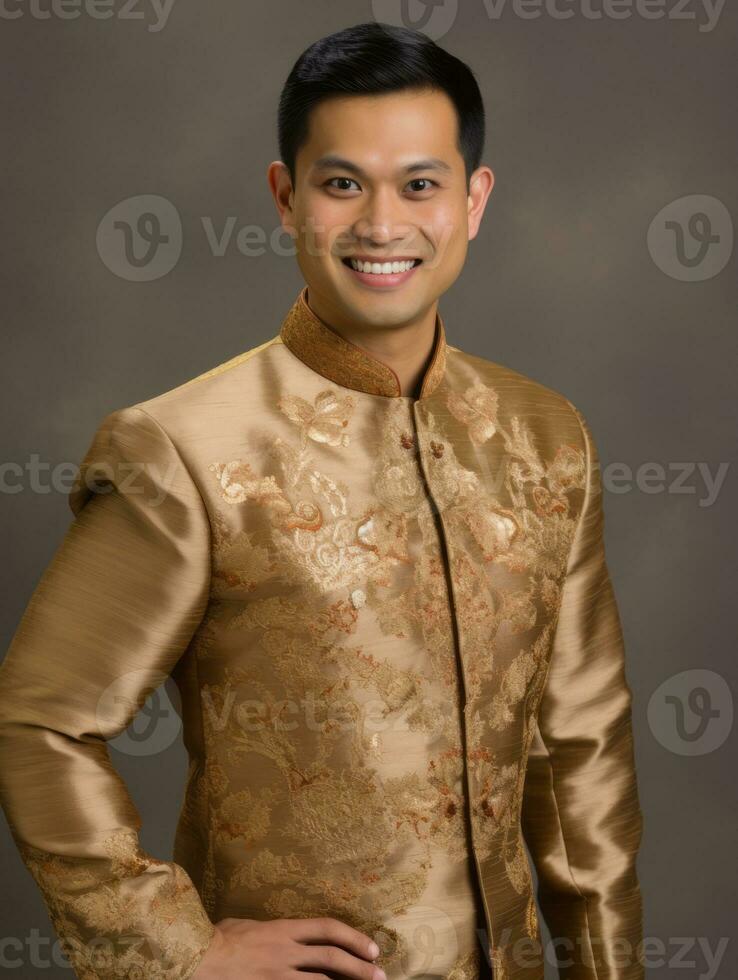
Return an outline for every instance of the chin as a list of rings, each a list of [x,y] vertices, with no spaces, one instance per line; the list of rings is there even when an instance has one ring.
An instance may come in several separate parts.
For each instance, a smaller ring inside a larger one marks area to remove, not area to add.
[[[416,302],[401,301],[388,295],[383,297],[380,302],[367,303],[362,305],[352,305],[350,309],[356,320],[379,327],[390,325],[394,323],[400,324],[418,317],[422,312],[424,307]]]

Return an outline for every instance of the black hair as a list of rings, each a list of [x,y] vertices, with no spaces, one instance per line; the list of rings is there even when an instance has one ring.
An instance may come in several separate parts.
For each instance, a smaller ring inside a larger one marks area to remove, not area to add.
[[[443,49],[421,32],[380,22],[368,22],[349,27],[317,40],[300,55],[290,72],[281,94],[278,113],[278,138],[280,157],[287,167],[294,184],[297,152],[308,138],[310,110],[319,103],[331,97],[388,93],[411,89],[433,89],[445,92],[455,107],[458,120],[458,148],[465,162],[467,185],[471,174],[480,164],[485,138],[485,111],[479,87],[472,70],[463,62]]]

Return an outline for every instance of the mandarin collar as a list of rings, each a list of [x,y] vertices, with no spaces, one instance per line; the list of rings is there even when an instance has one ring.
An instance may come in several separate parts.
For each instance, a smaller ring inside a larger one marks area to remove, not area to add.
[[[310,308],[307,301],[308,286],[304,286],[282,323],[279,336],[287,348],[313,370],[341,386],[371,394],[402,398],[400,382],[394,370],[371,354],[347,340],[327,326]],[[434,348],[422,381],[419,399],[427,398],[438,386],[445,374],[447,347],[444,325],[441,316],[437,312]]]

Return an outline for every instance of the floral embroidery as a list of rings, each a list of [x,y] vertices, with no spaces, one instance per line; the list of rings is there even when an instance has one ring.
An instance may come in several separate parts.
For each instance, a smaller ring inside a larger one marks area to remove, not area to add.
[[[354,499],[335,455],[350,448],[354,399],[324,388],[313,401],[283,394],[276,405],[300,430],[295,442],[276,435],[262,461],[235,459],[209,465],[226,510],[213,515],[213,599],[228,602],[218,612],[221,633],[241,637],[248,657],[224,660],[202,691],[222,724],[205,723],[212,828],[206,880],[212,901],[219,888],[248,889],[268,915],[337,915],[367,932],[384,929],[382,917],[422,902],[437,855],[471,868],[466,823],[469,819],[477,860],[500,862],[509,888],[523,900],[521,926],[531,939],[539,935],[531,875],[520,832],[520,812],[527,764],[576,518],[569,494],[584,489],[584,453],[573,445],[557,446],[549,460],[542,458],[527,422],[517,415],[504,419],[496,391],[480,383],[469,387],[462,399],[447,392],[448,419],[462,420],[474,453],[459,462],[457,441],[427,406],[417,433],[405,401],[385,402],[364,493]],[[420,739],[406,771],[389,772],[387,748],[397,749],[400,730]],[[407,936],[388,929],[384,965],[406,954]],[[262,781],[260,791],[224,772],[248,772],[258,759]],[[218,853],[237,847],[240,858],[224,883]],[[405,658],[410,650],[423,651],[423,669],[412,668]],[[292,708],[310,704],[310,730]],[[400,847],[407,853],[401,872],[390,858]],[[205,664],[216,656],[209,641],[199,648]],[[377,627],[387,643],[364,646]],[[506,956],[497,948],[498,976],[505,977]],[[369,724],[390,720],[389,737]],[[508,758],[499,749],[517,746]]]
[[[458,680],[447,589],[439,539],[416,456],[407,452],[407,418],[400,403],[389,403],[371,476],[373,506],[352,508],[346,486],[317,466],[305,437],[297,447],[277,437],[270,453],[277,466],[271,474],[256,474],[253,464],[240,460],[210,464],[225,504],[256,507],[267,518],[268,539],[236,529],[223,517],[215,521],[214,566],[221,581],[257,591],[270,582],[289,589],[288,594],[257,597],[232,612],[226,628],[269,656],[269,677],[257,666],[223,664],[223,682],[205,685],[202,692],[213,710],[204,715],[226,720],[223,728],[207,722],[204,739],[216,758],[224,745],[230,758],[267,760],[281,778],[270,783],[275,793],[258,798],[234,785],[225,796],[210,797],[216,849],[238,843],[245,854],[229,884],[261,890],[263,908],[271,914],[338,914],[367,931],[381,926],[388,907],[399,912],[420,901],[439,848],[453,861],[468,865],[463,753],[457,712]],[[385,765],[383,730],[372,734],[369,722],[384,719],[423,739],[431,734],[439,750],[425,755],[423,771],[411,763],[405,774],[379,776],[374,764]],[[392,656],[362,649],[358,617],[372,615],[385,636],[409,640],[422,652],[422,672],[393,662]],[[285,698],[297,705],[317,694],[310,706],[316,737],[290,731],[284,711]],[[312,422],[303,402],[282,400],[303,433]],[[261,578],[234,564],[234,556],[253,555],[259,546]],[[393,855],[404,846],[413,857],[414,872],[395,872]],[[398,932],[391,945],[391,957],[402,956],[406,939]],[[260,704],[254,715],[239,704],[245,691]],[[362,705],[368,693],[380,699],[370,718]],[[275,848],[273,809],[278,806],[280,849]],[[336,766],[335,752],[351,749],[347,765]],[[292,519],[296,513],[315,515],[309,526]],[[339,403],[325,391],[324,406]],[[324,870],[317,880],[309,871],[316,866]],[[350,431],[335,446],[349,446]],[[311,595],[307,605],[295,586]]]
[[[453,391],[449,392],[447,399],[448,408],[457,419],[468,427],[468,433],[470,438],[475,445],[480,446],[494,435],[497,430],[497,419],[498,397],[495,391],[482,383],[478,383],[467,388],[462,397]]]
[[[299,396],[284,396],[278,400],[278,406],[288,418],[299,425],[305,439],[309,438],[333,446],[349,446],[349,436],[345,431],[354,408],[354,399],[350,396],[339,397],[333,390],[329,389],[320,392],[316,397],[313,406]]]
[[[136,832],[121,829],[102,840],[103,857],[83,860],[62,857],[19,842],[20,853],[44,895],[52,924],[59,937],[65,940],[65,947],[76,974],[82,980],[97,980],[102,976],[164,980],[179,980],[190,963],[202,954],[212,938],[213,926],[203,913],[199,896],[187,874],[178,865],[154,859],[140,848]],[[138,876],[151,874],[151,882],[145,893],[137,886]]]

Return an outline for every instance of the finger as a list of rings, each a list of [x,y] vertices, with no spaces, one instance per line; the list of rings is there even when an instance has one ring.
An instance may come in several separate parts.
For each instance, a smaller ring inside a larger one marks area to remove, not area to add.
[[[291,938],[298,942],[305,943],[314,942],[342,947],[365,959],[374,960],[379,954],[380,950],[370,937],[338,919],[331,917],[316,917],[303,919],[289,919]]]
[[[386,980],[384,972],[372,963],[356,957],[338,946],[330,945],[301,945],[297,944],[299,963],[294,965],[317,968],[329,974],[338,973],[341,978],[352,978],[352,980]]]

